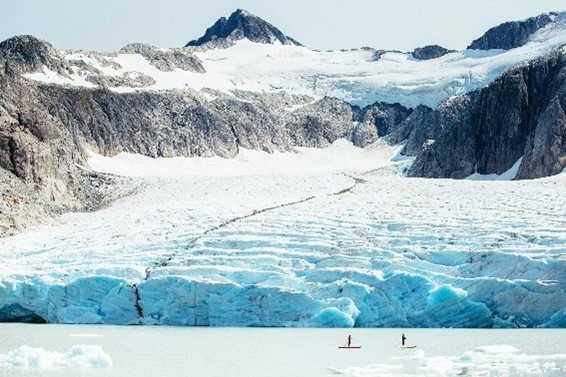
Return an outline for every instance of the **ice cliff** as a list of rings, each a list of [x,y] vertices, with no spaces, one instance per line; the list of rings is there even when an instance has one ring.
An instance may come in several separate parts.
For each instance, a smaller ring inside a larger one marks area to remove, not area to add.
[[[156,324],[217,326],[432,327],[564,327],[566,302],[564,209],[566,205],[564,174],[541,180],[509,181],[488,180],[429,180],[406,178],[399,174],[410,161],[390,161],[396,150],[384,145],[363,151],[342,140],[323,150],[303,149],[297,154],[243,151],[236,159],[162,159],[155,161],[124,154],[111,159],[93,155],[90,163],[106,173],[137,175],[142,191],[101,211],[64,215],[61,225],[40,227],[0,240],[1,255],[0,320],[66,323]]]

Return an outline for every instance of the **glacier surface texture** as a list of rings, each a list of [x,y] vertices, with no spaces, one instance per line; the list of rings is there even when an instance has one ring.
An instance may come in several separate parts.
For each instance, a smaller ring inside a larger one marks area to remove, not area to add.
[[[99,171],[132,176],[138,187],[136,193],[99,212],[66,214],[58,225],[37,227],[0,240],[0,320],[61,323],[139,324],[217,326],[408,327],[566,327],[566,219],[566,175],[527,181],[497,180],[505,177],[472,177],[466,180],[433,180],[405,178],[402,173],[410,162],[399,157],[393,148],[382,143],[362,150],[340,140],[324,150],[299,149],[298,153],[268,153],[242,150],[235,159],[207,158],[154,159],[124,154],[111,158],[92,154],[90,165]]]

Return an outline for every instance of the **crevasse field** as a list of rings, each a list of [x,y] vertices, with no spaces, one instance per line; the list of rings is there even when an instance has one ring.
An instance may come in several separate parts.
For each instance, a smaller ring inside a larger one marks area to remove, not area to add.
[[[169,325],[329,327],[566,327],[566,174],[532,181],[511,181],[513,169],[502,176],[474,176],[467,180],[434,180],[405,178],[403,172],[411,161],[398,157],[396,148],[380,143],[362,150],[342,140],[323,150],[297,149],[297,153],[267,153],[242,150],[236,159],[206,158],[153,159],[124,154],[109,158],[93,154],[89,163],[94,170],[134,177],[137,192],[98,212],[65,214],[57,225],[38,227],[0,241],[1,313],[39,316],[52,323],[160,324]]]

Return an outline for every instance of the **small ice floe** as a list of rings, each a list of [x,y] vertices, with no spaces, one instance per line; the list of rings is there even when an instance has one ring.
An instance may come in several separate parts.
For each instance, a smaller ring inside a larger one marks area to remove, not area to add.
[[[566,354],[540,355],[526,354],[520,350],[510,345],[490,345],[476,348],[459,356],[444,355],[426,356],[424,351],[420,350],[409,356],[390,358],[391,364],[376,364],[363,367],[353,367],[342,369],[329,368],[329,372],[333,374],[344,374],[358,377],[414,377],[433,376],[438,377],[461,376],[470,376],[493,377],[499,376],[518,377],[539,376],[552,377],[563,377],[566,373]]]
[[[42,348],[35,348],[24,345],[6,354],[0,354],[0,368],[15,368],[45,370],[71,368],[100,368],[112,366],[112,360],[110,356],[104,352],[100,346],[92,345],[74,345],[69,348],[66,353],[48,351]]]

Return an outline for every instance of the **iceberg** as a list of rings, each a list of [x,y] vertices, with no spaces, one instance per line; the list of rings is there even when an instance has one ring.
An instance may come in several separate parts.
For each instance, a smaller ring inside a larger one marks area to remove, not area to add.
[[[0,370],[4,368],[12,368],[34,370],[39,370],[43,371],[74,368],[78,369],[95,368],[108,368],[112,366],[112,360],[110,356],[104,352],[100,346],[90,345],[75,345],[69,348],[66,353],[48,351],[42,348],[29,347],[24,345],[13,351],[4,354],[0,354]]]

